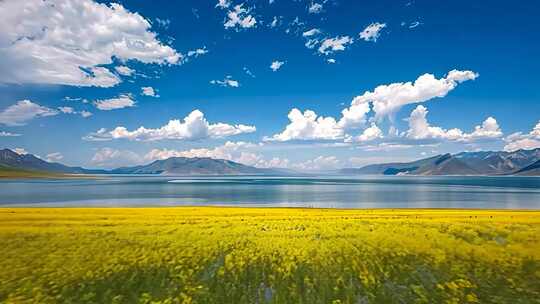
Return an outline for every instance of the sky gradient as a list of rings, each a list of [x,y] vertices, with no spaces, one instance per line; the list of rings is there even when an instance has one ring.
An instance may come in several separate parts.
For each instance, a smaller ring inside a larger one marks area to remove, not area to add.
[[[172,156],[203,156],[228,159],[260,167],[284,167],[303,170],[334,169],[383,162],[412,160],[446,152],[529,149],[540,147],[540,19],[540,4],[535,1],[508,2],[504,1],[388,1],[366,2],[338,0],[190,1],[148,1],[34,0],[26,1],[4,0],[0,5],[0,146],[34,154],[48,160],[94,168],[108,168],[146,163]]]

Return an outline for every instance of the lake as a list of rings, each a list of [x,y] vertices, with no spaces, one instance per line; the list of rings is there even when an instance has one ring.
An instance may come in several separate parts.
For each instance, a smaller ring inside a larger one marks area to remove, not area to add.
[[[248,176],[177,177],[170,176],[105,176],[95,179],[68,179],[52,180],[40,179],[18,180],[0,180],[0,205],[5,206],[149,206],[204,205],[290,207],[365,208],[477,208],[510,209],[540,209],[540,177],[427,177],[405,176],[353,176],[290,177]]]

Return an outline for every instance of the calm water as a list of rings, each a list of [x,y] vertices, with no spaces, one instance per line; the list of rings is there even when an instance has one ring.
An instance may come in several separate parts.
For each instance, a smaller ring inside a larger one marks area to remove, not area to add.
[[[540,209],[540,177],[384,177],[268,177],[253,176],[235,177],[206,177],[196,178],[161,176],[110,176],[101,179],[41,180],[0,180],[0,205],[79,206],[148,206],[179,205],[231,205],[254,206],[292,206],[346,208],[503,208]]]

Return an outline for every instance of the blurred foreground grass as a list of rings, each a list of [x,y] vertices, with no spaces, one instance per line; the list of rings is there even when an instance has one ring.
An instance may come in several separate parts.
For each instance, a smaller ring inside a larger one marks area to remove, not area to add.
[[[348,210],[260,208],[179,207],[175,208],[0,208],[0,302],[13,303],[360,303],[540,303],[540,212],[463,210]]]

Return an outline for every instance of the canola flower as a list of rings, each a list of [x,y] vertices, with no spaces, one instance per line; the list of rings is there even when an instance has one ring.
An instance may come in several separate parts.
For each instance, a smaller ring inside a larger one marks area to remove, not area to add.
[[[432,210],[354,210],[263,208],[180,207],[167,208],[0,208],[0,303],[540,303],[540,211]]]

